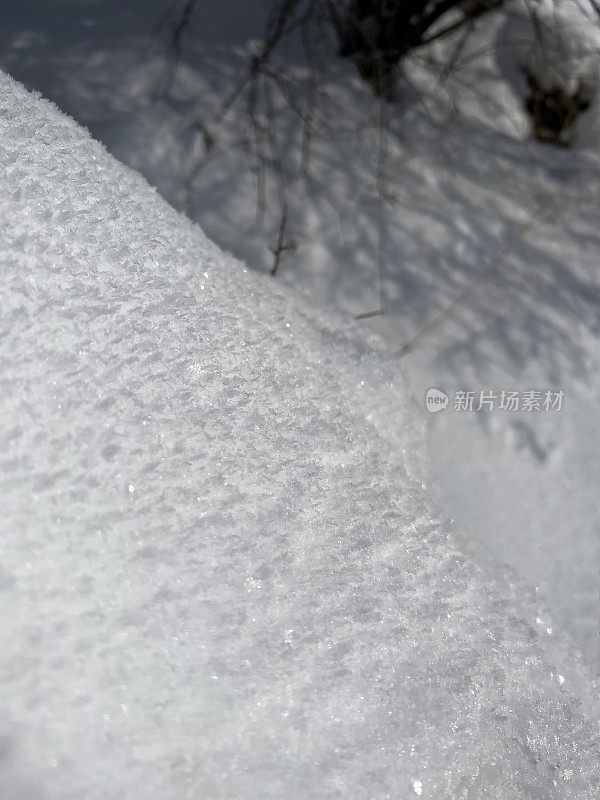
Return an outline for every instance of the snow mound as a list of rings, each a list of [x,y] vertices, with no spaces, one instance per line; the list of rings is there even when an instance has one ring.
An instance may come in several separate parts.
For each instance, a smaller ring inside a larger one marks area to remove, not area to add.
[[[581,87],[591,97],[597,95],[600,78],[600,27],[592,9],[586,14],[577,4],[564,2],[559,6],[547,0],[536,8],[532,16],[534,32],[533,43],[525,60],[525,66],[536,78],[541,86],[549,90],[558,86],[573,95]]]
[[[496,60],[503,77],[513,86],[520,101],[530,93],[525,87],[525,75],[541,92],[563,92],[565,97],[580,100],[582,109],[573,126],[573,134],[566,141],[577,148],[596,152],[600,125],[600,17],[592,5],[576,3],[568,0],[558,3],[553,0],[540,0],[532,5],[520,0],[506,16],[496,41]]]
[[[70,119],[0,74],[0,252],[2,267],[0,378],[2,385],[0,591],[0,797],[12,800],[120,800],[368,798],[596,798],[600,787],[598,733],[538,645],[537,634],[458,549],[435,517],[422,485],[408,393],[394,365],[366,345],[345,317],[322,316],[220,253],[196,227],[166,205],[139,176],[119,164]]]

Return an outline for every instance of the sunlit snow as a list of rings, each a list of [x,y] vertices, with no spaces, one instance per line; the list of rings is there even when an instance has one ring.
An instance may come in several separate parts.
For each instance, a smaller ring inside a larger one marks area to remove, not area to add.
[[[550,800],[599,797],[600,776],[595,708],[575,700],[578,667],[562,661],[560,675],[546,646],[535,600],[517,601],[519,587],[490,582],[438,521],[423,482],[415,412],[398,365],[366,341],[347,317],[320,313],[222,254],[203,234],[57,109],[0,75],[0,261],[2,269],[0,380],[2,384],[0,590],[0,796],[9,800],[121,799],[302,800],[309,798]]]

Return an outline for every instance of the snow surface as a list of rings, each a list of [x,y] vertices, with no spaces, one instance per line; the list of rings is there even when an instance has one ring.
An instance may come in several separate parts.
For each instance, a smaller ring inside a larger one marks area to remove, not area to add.
[[[536,7],[533,13],[538,32],[537,39],[534,46],[530,46],[524,57],[523,62],[541,85],[550,90],[559,86],[574,95],[580,87],[590,97],[597,96],[600,79],[600,29],[598,12],[582,4],[570,2],[558,3],[546,0]],[[514,41],[523,41],[523,22],[515,14],[511,21],[514,26]],[[585,114],[579,119],[586,119]]]
[[[557,200],[505,256],[499,268],[455,315],[403,360],[418,401],[430,385],[451,390],[564,389],[564,411],[554,415],[431,415],[427,421],[432,485],[460,533],[484,543],[501,561],[508,561],[549,604],[537,628],[568,631],[596,674],[600,665],[598,572],[600,545],[597,493],[600,482],[600,349],[598,252],[600,247],[600,98],[574,125],[575,148],[563,151],[532,141],[524,103],[526,87],[522,69],[534,42],[530,3],[514,2],[500,13],[480,19],[447,80],[438,77],[457,41],[442,42],[410,59],[397,101],[388,107],[387,176],[382,193],[377,186],[381,110],[349,61],[337,59],[327,46],[314,113],[314,130],[307,169],[302,172],[303,124],[277,90],[273,94],[287,193],[289,238],[297,247],[284,253],[276,279],[308,292],[316,304],[333,303],[353,312],[372,311],[383,300],[385,315],[372,321],[394,350],[401,347],[481,273],[539,207]],[[251,43],[264,34],[263,2],[208,0],[197,4],[182,42],[181,61],[168,97],[163,90],[172,69],[172,32],[184,6],[184,0],[95,0],[23,0],[5,7],[0,32],[0,65],[28,86],[38,89],[91,130],[120,160],[141,172],[167,200],[200,223],[210,237],[258,270],[269,269],[280,222],[275,170],[267,163],[265,175],[268,204],[264,220],[257,222],[257,186],[244,140],[250,126],[243,97],[219,127],[212,124],[221,103],[247,69]],[[568,23],[570,50],[566,78],[590,76],[597,62],[598,16],[587,0],[535,3],[547,23],[552,15]],[[300,93],[311,83],[304,58],[290,47],[274,61],[290,86]],[[207,125],[215,144],[207,154],[199,122]]]
[[[457,40],[441,43],[409,60],[396,103],[389,105],[386,174],[382,193],[377,187],[381,110],[349,62],[327,54],[314,111],[314,130],[307,169],[302,171],[303,125],[278,91],[273,94],[288,203],[288,236],[298,247],[284,253],[276,279],[307,291],[317,304],[331,302],[353,312],[373,311],[383,300],[385,317],[370,321],[397,350],[473,281],[540,206],[558,200],[504,258],[502,264],[459,311],[403,361],[418,399],[430,385],[452,390],[564,389],[565,409],[557,415],[434,415],[427,422],[432,481],[444,510],[462,533],[485,544],[501,561],[508,561],[549,603],[539,628],[568,631],[596,674],[600,665],[598,570],[600,555],[597,490],[600,480],[598,398],[600,394],[599,253],[600,243],[600,98],[575,122],[573,150],[561,151],[532,141],[524,103],[527,90],[522,70],[534,43],[530,3],[517,2],[479,21],[447,80],[437,78]],[[168,97],[163,90],[172,69],[172,32],[185,3],[162,0],[100,0],[91,4],[73,0],[23,0],[4,9],[0,38],[0,65],[28,85],[41,91],[82,123],[122,161],[140,171],[168,201],[200,223],[210,237],[260,271],[269,268],[281,218],[275,171],[268,163],[264,174],[269,202],[263,221],[257,221],[257,189],[251,158],[242,143],[249,128],[245,101],[240,99],[221,126],[212,125],[220,104],[247,69],[251,44],[263,34],[262,2],[210,0],[197,4],[182,42],[181,61]],[[561,71],[568,66],[564,79],[592,78],[598,63],[598,17],[588,0],[535,3],[549,30],[554,16],[560,24]],[[275,60],[282,77],[300,93],[311,83],[304,59],[292,47]],[[207,125],[215,144],[207,154],[199,122]]]
[[[2,387],[0,626],[0,795],[3,800],[231,799],[382,798],[597,798],[600,787],[597,726],[571,693],[569,679],[542,650],[540,634],[517,611],[513,595],[500,593],[440,525],[421,482],[416,428],[405,383],[395,364],[369,346],[345,317],[321,314],[221,253],[202,233],[56,108],[2,74],[0,78],[0,254],[2,269],[0,376]]]

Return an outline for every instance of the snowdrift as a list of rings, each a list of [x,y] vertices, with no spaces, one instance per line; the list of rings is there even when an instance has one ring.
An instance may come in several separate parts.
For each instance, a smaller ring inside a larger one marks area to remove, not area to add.
[[[432,509],[421,481],[410,399],[396,366],[360,338],[346,318],[321,315],[219,252],[197,228],[163,202],[141,177],[120,165],[71,120],[3,74],[0,78],[1,447],[0,630],[0,796],[5,800],[120,800],[370,798],[597,798],[600,785],[597,730],[539,646],[536,633],[457,548]]]

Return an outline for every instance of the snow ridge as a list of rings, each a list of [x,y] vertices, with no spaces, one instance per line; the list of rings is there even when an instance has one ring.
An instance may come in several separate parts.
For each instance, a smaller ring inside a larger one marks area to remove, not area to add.
[[[161,200],[143,179],[114,160],[74,122],[6,76],[0,74],[0,261],[2,268],[0,379],[2,383],[0,593],[3,621],[0,631],[0,797],[23,800],[223,799],[390,798],[596,798],[600,787],[597,728],[584,718],[566,683],[539,649],[533,629],[515,615],[439,524],[420,480],[410,399],[397,367],[367,345],[344,317],[323,316],[221,253],[198,229]]]

